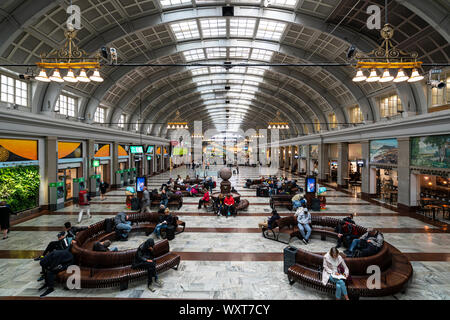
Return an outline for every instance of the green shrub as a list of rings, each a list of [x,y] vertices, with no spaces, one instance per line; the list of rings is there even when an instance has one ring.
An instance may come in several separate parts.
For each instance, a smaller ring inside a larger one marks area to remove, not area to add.
[[[24,167],[12,167],[0,168],[0,200],[6,200],[14,212],[17,212],[29,209],[38,206],[40,180],[39,167],[35,166],[28,166]]]

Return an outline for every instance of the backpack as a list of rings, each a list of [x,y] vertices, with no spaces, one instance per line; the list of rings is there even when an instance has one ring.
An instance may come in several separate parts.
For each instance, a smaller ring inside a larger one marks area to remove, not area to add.
[[[111,233],[113,231],[114,225],[114,219],[112,218],[108,218],[106,219],[105,220],[105,232],[107,233]]]

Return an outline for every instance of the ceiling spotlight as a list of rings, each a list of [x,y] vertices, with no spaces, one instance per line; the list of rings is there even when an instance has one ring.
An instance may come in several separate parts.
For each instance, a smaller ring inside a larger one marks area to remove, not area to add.
[[[417,69],[413,69],[410,79],[407,81],[411,83],[411,82],[415,82],[420,81],[424,79],[424,76],[420,75]]]
[[[367,78],[364,74],[362,70],[360,69],[359,68],[355,76],[352,80],[354,82],[360,82],[366,80]]]
[[[446,83],[442,81],[436,80],[430,80],[428,84],[433,88],[440,89],[442,89],[446,87]]]
[[[372,69],[372,71],[371,71],[369,76],[366,80],[366,82],[376,82],[380,80],[380,78],[377,73],[376,69]]]
[[[397,76],[393,81],[396,83],[407,81],[409,78],[405,73],[403,69],[400,69],[398,72]]]
[[[356,46],[352,44],[348,50],[347,53],[347,58],[349,59],[353,58],[354,54],[355,56],[356,50]]]

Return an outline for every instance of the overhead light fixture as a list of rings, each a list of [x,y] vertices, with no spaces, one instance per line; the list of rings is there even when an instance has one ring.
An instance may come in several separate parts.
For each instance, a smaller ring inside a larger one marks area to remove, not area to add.
[[[45,70],[43,69],[41,69],[39,75],[34,78],[37,80],[43,82],[51,82],[51,81],[48,77]]]
[[[396,83],[398,83],[403,82],[408,80],[410,78],[404,73],[406,72],[402,69],[401,68],[398,72],[398,73],[396,77],[393,81]]]
[[[62,83],[60,82],[64,82],[58,69],[55,69],[53,73],[49,78],[51,81]]]
[[[413,69],[411,76],[407,81],[411,83],[420,81],[424,79],[424,76],[420,75],[417,69]]]
[[[380,78],[377,73],[376,69],[372,69],[372,71],[371,71],[369,76],[366,80],[366,82],[376,82],[380,80]]]
[[[86,71],[84,70],[86,69],[81,69],[81,70],[78,76],[77,75],[77,79],[79,82],[83,82],[86,83],[91,81],[87,75]]]
[[[95,82],[103,82],[104,80],[101,76],[98,69],[95,69],[93,75],[90,76],[89,79]]]
[[[72,69],[69,69],[67,75],[63,77],[63,80],[69,82],[74,83],[78,82],[77,78],[76,78],[74,73]]]
[[[359,68],[355,76],[352,80],[354,82],[358,82],[365,81],[367,78],[364,74],[362,70],[360,69]]]
[[[385,69],[382,76],[379,81],[380,82],[382,83],[392,81],[394,78],[390,73],[388,69]]]

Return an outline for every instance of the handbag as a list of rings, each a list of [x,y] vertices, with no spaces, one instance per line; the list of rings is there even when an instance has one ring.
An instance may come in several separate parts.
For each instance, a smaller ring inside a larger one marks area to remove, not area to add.
[[[338,265],[337,269],[338,273],[343,274],[345,274],[345,269],[343,265],[342,264],[342,263]],[[345,280],[344,280],[346,284],[347,285],[351,283],[352,283],[352,278],[350,274],[349,274]]]

